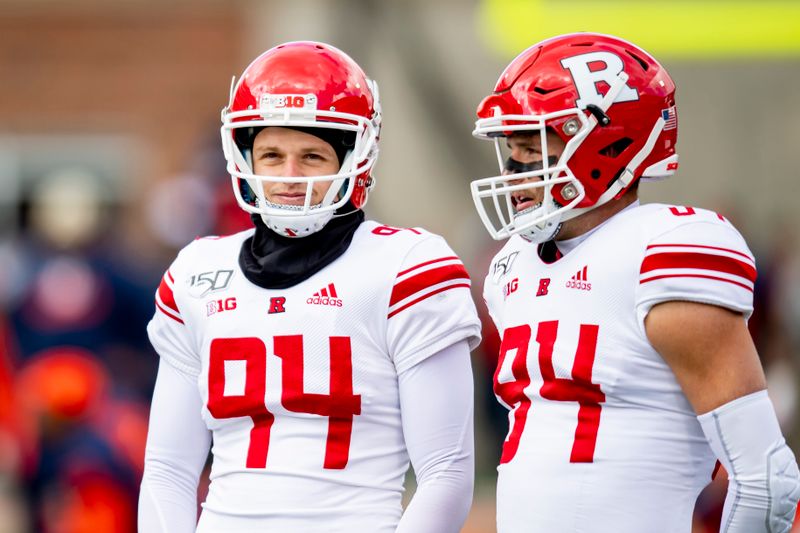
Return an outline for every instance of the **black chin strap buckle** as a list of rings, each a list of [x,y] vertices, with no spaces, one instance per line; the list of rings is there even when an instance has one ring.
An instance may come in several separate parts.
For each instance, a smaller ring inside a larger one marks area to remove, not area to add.
[[[587,104],[586,108],[596,119],[600,126],[604,127],[610,124],[610,119],[606,113],[598,106],[595,104]]]

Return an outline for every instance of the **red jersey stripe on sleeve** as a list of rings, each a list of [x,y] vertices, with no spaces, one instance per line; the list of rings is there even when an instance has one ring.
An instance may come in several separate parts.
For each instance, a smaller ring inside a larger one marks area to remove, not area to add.
[[[387,318],[390,318],[400,312],[430,297],[450,289],[459,288],[470,288],[470,283],[457,283],[451,285],[445,286],[424,294],[418,298],[412,300],[397,308],[390,311]]]
[[[694,269],[715,271],[741,277],[754,284],[757,274],[756,269],[749,263],[727,256],[693,252],[666,252],[664,253],[655,253],[644,258],[641,267],[640,274],[667,269]]]
[[[157,299],[156,304],[157,309],[161,311],[165,315],[181,324],[184,324],[184,321],[178,316],[167,308],[163,306]]]
[[[397,277],[400,277],[415,270],[417,270],[423,267],[436,263],[448,261],[459,261],[459,258],[456,256],[448,256],[424,262],[407,269],[398,273]]]
[[[716,281],[726,282],[743,288],[751,292],[754,292],[754,288],[730,279],[714,276],[699,274],[673,274],[671,275],[661,275],[645,278],[640,280],[640,285],[646,283],[663,279],[672,278],[689,278],[708,279]]]
[[[181,314],[175,301],[173,291],[171,286],[173,279],[168,271],[163,278],[158,289],[158,295],[162,304],[176,313]]]
[[[725,252],[743,257],[748,261],[752,262],[752,258],[743,252],[727,248],[693,244],[668,244],[656,244],[647,246],[647,250],[658,248],[679,248],[702,249],[720,251]]]
[[[449,281],[458,280],[465,280],[469,283],[469,274],[461,263],[437,267],[421,272],[396,283],[392,291],[390,299],[390,306],[393,306],[399,302],[408,298],[419,292],[435,285]],[[409,272],[414,269],[410,269],[403,272]]]
[[[183,323],[180,311],[175,300],[172,287],[174,283],[174,279],[168,270],[163,277],[156,293],[156,306],[169,317],[181,323]]]

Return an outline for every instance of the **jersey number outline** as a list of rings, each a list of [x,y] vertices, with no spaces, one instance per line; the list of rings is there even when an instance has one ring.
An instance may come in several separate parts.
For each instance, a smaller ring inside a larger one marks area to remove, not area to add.
[[[207,408],[216,419],[248,417],[253,420],[246,462],[246,468],[266,468],[270,436],[274,416],[265,405],[267,348],[263,339],[254,337],[213,339],[210,348],[208,381],[209,393]],[[282,361],[282,379],[281,404],[289,411],[319,415],[329,418],[324,465],[324,469],[344,469],[348,461],[354,415],[361,415],[361,395],[353,394],[352,351],[349,337],[330,337],[330,388],[328,394],[306,393],[303,389],[303,335],[274,336],[274,353]],[[245,386],[243,395],[225,395],[225,361],[245,361]]]
[[[592,371],[595,359],[599,326],[580,324],[579,340],[572,370],[572,379],[556,378],[552,359],[559,321],[545,321],[538,324],[536,340],[539,345],[538,361],[543,380],[539,393],[542,398],[554,401],[573,401],[579,403],[578,418],[570,459],[571,463],[593,463],[602,407],[606,397],[598,384],[592,382]],[[525,324],[505,330],[501,344],[498,362],[493,381],[495,394],[513,409],[513,422],[503,446],[500,464],[509,463],[517,453],[532,400],[524,392],[531,382],[527,367],[527,357],[532,331],[530,325]],[[497,378],[508,354],[511,350],[517,350],[510,366],[514,380],[501,383]]]

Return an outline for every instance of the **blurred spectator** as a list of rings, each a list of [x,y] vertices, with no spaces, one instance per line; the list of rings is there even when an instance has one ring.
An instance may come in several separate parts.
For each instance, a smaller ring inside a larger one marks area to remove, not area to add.
[[[82,171],[66,170],[44,177],[30,192],[27,211],[23,215],[23,232],[15,245],[17,259],[21,264],[16,278],[3,283],[19,293],[6,295],[17,351],[16,357],[23,361],[37,351],[56,346],[70,345],[86,348],[105,361],[116,378],[117,386],[142,399],[149,397],[155,371],[155,360],[146,341],[145,328],[152,306],[152,285],[159,275],[155,272],[145,279],[133,276],[137,269],[125,267],[119,252],[118,207],[108,204],[98,178]]]
[[[215,209],[213,189],[207,181],[200,176],[187,174],[172,177],[158,183],[148,191],[146,205],[147,220],[153,233],[164,243],[174,249],[180,249],[195,238],[210,234],[215,223]]]
[[[29,445],[25,450],[24,478],[36,530],[45,533],[87,533],[91,532],[126,533],[134,531],[135,502],[141,470],[141,456],[146,436],[146,418],[144,412],[109,424],[120,412],[111,392],[111,376],[92,353],[76,348],[56,348],[34,355],[24,364],[18,373],[15,390],[18,408],[24,421],[24,439]],[[120,446],[120,437],[129,439],[125,446]],[[120,431],[119,424],[125,424],[125,431]],[[131,453],[129,447],[134,447],[138,451]]]
[[[145,208],[145,220],[151,233],[160,243],[170,249],[167,262],[174,257],[175,252],[197,237],[209,235],[228,235],[253,227],[248,214],[239,207],[231,191],[232,183],[225,167],[226,163],[221,150],[215,124],[207,129],[215,135],[202,136],[193,149],[194,157],[189,161],[185,171],[162,180],[149,189],[144,200]],[[166,265],[159,265],[161,272]]]
[[[0,523],[14,531],[70,533],[94,532],[127,533],[135,530],[135,506],[141,474],[147,421],[146,403],[152,387],[157,362],[146,339],[145,328],[153,307],[152,292],[163,265],[148,276],[147,265],[130,265],[130,259],[124,255],[119,220],[123,207],[110,201],[115,195],[104,189],[100,178],[73,167],[45,176],[31,187],[21,211],[20,232],[0,246],[4,267],[0,279],[0,443],[0,482],[5,477],[6,486],[0,485]]]

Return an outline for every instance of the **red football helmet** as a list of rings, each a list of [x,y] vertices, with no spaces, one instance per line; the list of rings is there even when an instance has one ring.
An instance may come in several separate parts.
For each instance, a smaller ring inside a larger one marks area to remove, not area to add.
[[[672,175],[677,167],[675,148],[677,137],[677,119],[674,96],[675,86],[665,69],[648,53],[620,38],[592,33],[575,33],[548,39],[527,49],[511,62],[501,75],[492,93],[479,104],[474,136],[494,141],[501,173],[504,168],[502,149],[508,135],[520,131],[536,134],[541,141],[542,154],[547,154],[546,131],[556,133],[566,145],[557,161],[542,157],[541,169],[480,179],[472,182],[472,194],[480,216],[493,238],[500,239],[519,234],[531,241],[542,242],[552,238],[563,222],[620,196],[640,178],[664,178]],[[534,187],[544,188],[544,198],[541,204],[516,214],[512,208],[511,193]],[[537,178],[541,181],[519,183],[525,178]]]
[[[330,45],[314,42],[290,42],[275,47],[263,53],[248,66],[232,90],[229,105],[222,110],[222,145],[237,201],[240,207],[249,213],[260,214],[266,225],[283,236],[301,237],[319,230],[331,219],[335,211],[349,202],[355,210],[363,207],[374,181],[370,174],[377,157],[381,115],[377,86],[349,56]],[[306,177],[274,177],[254,175],[251,154],[253,138],[260,129],[269,126],[301,128],[320,128],[319,136],[325,139],[333,137],[347,144],[339,173],[333,175]],[[306,184],[305,204],[300,207],[270,203],[264,196],[264,184],[267,180]],[[321,181],[333,182],[321,204],[310,205],[313,184]]]

